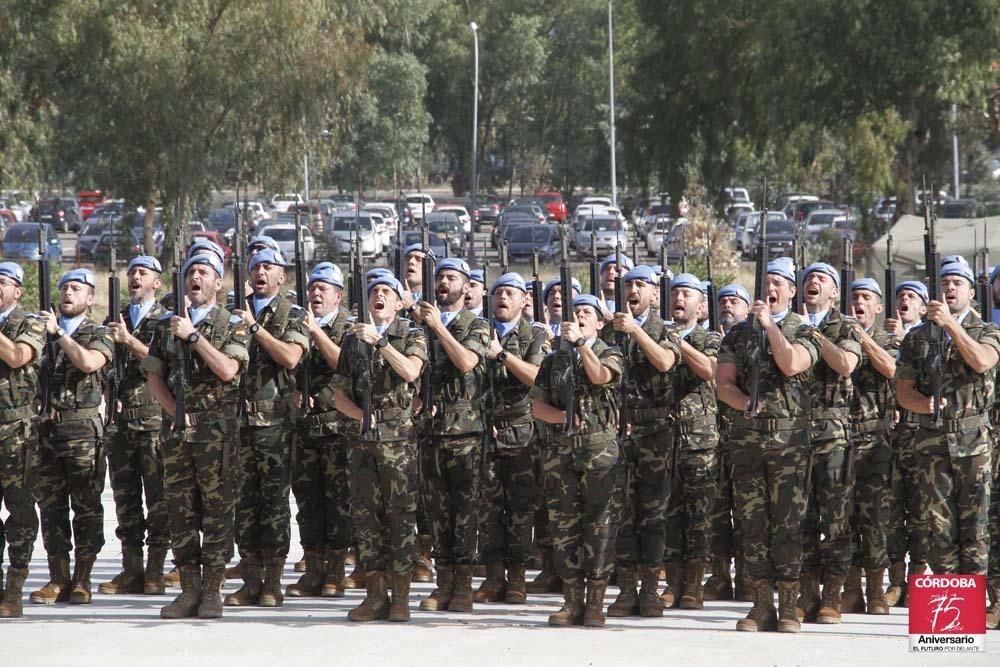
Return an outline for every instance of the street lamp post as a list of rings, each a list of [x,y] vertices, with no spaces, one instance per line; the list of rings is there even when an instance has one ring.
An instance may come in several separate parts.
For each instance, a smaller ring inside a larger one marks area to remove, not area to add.
[[[610,111],[610,144],[611,198],[613,207],[617,208],[616,165],[615,107],[614,51],[613,44],[612,0],[608,0],[608,31],[609,53],[609,89]]]
[[[469,24],[473,34],[474,48],[474,87],[473,110],[471,164],[470,211],[471,228],[468,240],[468,248],[467,257],[470,265],[475,262],[475,213],[477,209],[477,145],[478,123],[478,94],[479,72],[478,25],[474,21]]]

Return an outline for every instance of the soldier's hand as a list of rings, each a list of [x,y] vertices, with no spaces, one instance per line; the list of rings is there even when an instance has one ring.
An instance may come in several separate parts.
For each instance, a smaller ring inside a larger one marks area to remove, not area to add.
[[[195,332],[195,328],[191,320],[186,316],[181,317],[181,316],[174,315],[171,319],[171,333],[176,337],[186,341]]]
[[[946,303],[938,301],[930,301],[927,307],[927,319],[935,324],[944,328],[948,328],[950,324],[955,324],[956,322],[949,309]]]
[[[561,338],[566,342],[571,344],[582,338],[578,323],[574,321],[563,321],[560,326],[561,332]]]
[[[404,291],[401,298],[402,304],[402,309],[407,310],[415,304],[415,300],[411,291],[410,290],[408,285],[404,278],[403,284],[404,288]]]
[[[424,301],[420,301],[417,306],[414,312],[419,314],[419,321],[435,331],[442,325],[441,318],[441,312],[437,305]]]
[[[357,322],[351,326],[352,333],[360,340],[367,344],[372,345],[378,341],[381,337],[376,328],[371,313],[369,313],[369,319],[368,323],[363,323]]]
[[[129,334],[127,326],[122,316],[119,314],[118,322],[109,322],[107,326],[111,333],[113,339],[116,344],[127,344],[132,336]]]
[[[311,335],[315,335],[322,333],[322,329],[318,325],[317,321],[310,308],[305,308],[305,322],[306,326]]]
[[[57,317],[53,311],[40,311],[39,315],[45,322],[45,327],[48,334],[55,334],[58,328],[58,321]]]
[[[767,302],[758,300],[754,302],[751,308],[751,315],[757,319],[761,326],[765,329],[769,328],[773,323],[773,319],[770,310],[770,306]]]
[[[634,334],[637,327],[637,322],[627,307],[624,312],[617,312],[613,314],[613,326],[614,330],[620,332],[628,334]]]
[[[254,324],[256,321],[251,308],[247,308],[245,309],[236,309],[232,313],[243,319],[244,322],[248,327]]]
[[[497,357],[503,349],[499,342],[496,332],[494,330],[493,337],[487,350],[487,357],[492,360],[496,359]]]
[[[886,318],[883,325],[884,330],[891,335],[898,337],[903,337],[905,330],[901,320],[897,318]]]

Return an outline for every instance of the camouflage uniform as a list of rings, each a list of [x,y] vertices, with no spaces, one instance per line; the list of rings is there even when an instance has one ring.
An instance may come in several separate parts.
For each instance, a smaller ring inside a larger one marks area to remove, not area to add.
[[[930,415],[921,415],[915,438],[918,471],[918,503],[928,530],[929,542],[928,560],[935,573],[986,574],[988,549],[988,515],[992,469],[989,412],[995,401],[995,372],[977,374],[968,367],[954,346],[947,341],[941,370],[942,396],[946,401],[940,424],[935,424]],[[896,379],[912,380],[920,393],[930,395],[932,385],[928,360],[930,353],[930,326],[924,324],[911,330],[902,343],[897,364]],[[971,338],[1000,352],[1000,330],[996,325],[985,323],[973,311],[968,311],[961,325]]]

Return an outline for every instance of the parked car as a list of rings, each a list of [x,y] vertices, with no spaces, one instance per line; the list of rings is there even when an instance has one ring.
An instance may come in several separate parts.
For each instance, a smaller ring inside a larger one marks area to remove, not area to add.
[[[279,212],[286,212],[292,205],[304,203],[303,197],[296,193],[292,193],[290,194],[277,194],[273,195],[270,202],[272,210]]]
[[[486,195],[481,197],[477,198],[477,206],[473,213],[474,222],[479,230],[485,224],[495,224],[503,208],[502,200],[497,195]]]
[[[53,224],[60,232],[80,231],[83,219],[80,207],[75,198],[69,197],[52,197],[38,202],[31,212],[30,220],[34,222],[41,222]]]
[[[787,218],[801,223],[811,211],[822,209],[830,209],[835,208],[833,201],[816,199],[814,200],[803,200],[788,204],[783,210]]]
[[[463,206],[451,204],[438,205],[435,209],[435,213],[446,213],[455,215],[460,222],[463,231],[467,234],[472,234],[472,219],[467,209]]]
[[[665,239],[674,223],[668,219],[663,221],[657,222],[647,233],[645,237],[645,243],[647,251],[647,255],[653,257],[658,256]]]
[[[79,203],[82,219],[87,220],[93,212],[95,208],[105,203],[106,199],[103,192],[98,190],[92,191],[81,191],[77,193],[77,200]]]
[[[446,245],[443,237],[433,232],[429,232],[428,237],[428,242],[432,251],[438,259],[446,256]],[[400,238],[402,242],[402,247],[405,248],[410,245],[422,243],[422,231],[418,230],[402,231]],[[394,242],[389,251],[387,256],[391,262],[395,262],[395,257],[399,247],[398,243]]]
[[[282,255],[287,261],[295,261],[297,257],[295,251],[296,229],[294,224],[280,223],[275,223],[261,227],[257,233],[272,238],[278,245]],[[307,266],[315,260],[315,240],[308,226],[303,226],[302,230],[303,236],[303,256]]]
[[[110,232],[112,225],[117,223],[119,230],[123,235],[127,227],[121,221],[120,216],[117,220],[110,218],[101,219],[92,216],[90,221],[86,222],[77,239],[77,261],[92,261],[97,257],[96,250],[97,245],[103,235]]]
[[[564,222],[568,216],[568,210],[561,193],[557,192],[536,192],[535,196],[541,199],[546,209],[549,218],[558,222]]]
[[[741,187],[726,187],[723,191],[730,201],[737,203],[750,203],[750,196],[747,188]]]
[[[607,207],[612,207],[612,201],[610,197],[597,195],[598,196],[587,196],[582,198],[579,205],[595,205]]]
[[[509,261],[514,262],[527,263],[532,260],[534,249],[538,249],[539,261],[543,263],[557,263],[561,261],[561,226],[545,224],[532,224],[530,225],[513,225],[506,237]]]
[[[505,228],[513,225],[530,224],[538,224],[537,216],[530,212],[520,211],[510,211],[505,209],[494,228],[491,235],[491,246],[497,248],[499,239],[503,233]]]
[[[143,240],[131,230],[126,234],[112,234],[109,230],[102,233],[93,249],[93,259],[98,263],[110,261],[110,251],[113,242],[115,244],[117,255],[116,263],[127,262],[129,258],[143,254]]]
[[[338,212],[331,220],[328,235],[328,243],[331,251],[337,255],[348,255],[356,236],[359,240],[362,256],[372,258],[382,253],[383,249],[380,236],[376,229],[372,217],[367,213],[356,214],[345,212]]]
[[[502,225],[506,219],[512,216],[520,214],[528,215],[532,216],[534,222],[543,223],[547,222],[547,215],[544,209],[540,206],[536,204],[513,204],[506,207],[500,215],[498,224]]]
[[[807,234],[812,235],[820,234],[825,231],[834,228],[836,220],[846,220],[847,216],[845,212],[839,209],[828,209],[824,208],[811,211],[803,222],[802,226]]]
[[[772,220],[768,217],[766,242],[767,260],[781,256],[791,256],[795,234],[795,221],[786,219],[782,220]],[[752,260],[757,258],[759,227],[754,233],[751,241],[750,252]]]
[[[621,220],[617,216],[611,215],[595,215],[579,222],[575,245],[577,255],[582,256],[591,252],[591,235],[594,239],[594,250],[598,256],[607,255],[615,250],[616,245],[620,244],[623,249],[627,248],[628,242],[627,230]]]
[[[968,198],[966,199],[953,199],[945,202],[940,209],[940,217],[945,218],[973,218],[977,217],[977,200]]]
[[[428,214],[426,220],[428,229],[446,239],[451,254],[461,253],[465,245],[467,237],[463,225],[458,216],[451,212],[437,210],[433,213]]]
[[[751,256],[754,234],[759,224],[761,217],[761,211],[751,213],[743,214],[738,218],[736,233],[736,241],[737,249],[745,256]],[[768,226],[775,222],[787,220],[787,218],[783,212],[779,211],[768,211]]]
[[[421,221],[426,213],[434,212],[435,206],[434,199],[429,195],[424,193],[406,194],[405,199],[410,209],[414,221]]]
[[[364,205],[361,211],[373,211],[380,214],[384,220],[390,233],[393,234],[398,233],[400,220],[396,207],[392,202],[369,202]]]
[[[39,259],[39,224],[44,224],[45,255],[50,262],[60,262],[62,254],[61,243],[54,227],[49,223],[24,222],[15,224],[8,227],[4,236],[2,246],[3,257],[7,259],[18,259],[32,261]]]
[[[248,212],[249,229],[254,230],[261,224],[271,220],[271,214],[269,209],[262,202],[254,200],[240,201],[239,206],[241,212]],[[233,203],[228,203],[225,208],[233,209]]]

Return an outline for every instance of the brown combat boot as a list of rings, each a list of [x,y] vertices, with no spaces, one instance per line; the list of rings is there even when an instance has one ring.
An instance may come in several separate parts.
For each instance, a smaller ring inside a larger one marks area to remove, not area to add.
[[[387,580],[385,572],[374,571],[366,574],[366,596],[363,602],[357,607],[348,611],[348,619],[353,622],[368,622],[389,619],[390,603],[387,591]]]
[[[685,579],[684,592],[678,603],[678,607],[682,609],[703,609],[704,605],[703,596],[703,580],[706,569],[705,561],[698,559],[687,561],[685,568]]]
[[[145,586],[142,546],[123,544],[123,551],[122,556],[123,570],[110,581],[98,585],[99,594],[143,594]]]
[[[511,561],[507,567],[507,582],[504,602],[508,604],[524,604],[526,601],[526,583],[525,579],[526,565],[524,562],[516,561]]]
[[[903,591],[903,593],[898,604],[902,607],[908,607],[909,598],[908,591],[909,582],[914,576],[918,576],[927,573],[927,562],[917,562],[915,563],[911,561],[908,568],[907,584]]]
[[[638,612],[641,617],[650,618],[663,617],[663,603],[658,593],[658,585],[661,568],[657,566],[652,567],[644,566],[639,569],[641,586],[638,595]]]
[[[269,550],[264,562],[265,568],[265,573],[259,603],[263,607],[281,607],[283,604],[283,595],[281,581],[285,564],[285,559],[274,555],[273,550]]]
[[[987,580],[987,591],[990,603],[986,611],[986,629],[1000,629],[1000,578],[995,577]]]
[[[525,585],[527,593],[535,594],[558,593],[563,592],[563,581],[557,574],[554,563],[554,552],[552,547],[547,547],[542,550],[543,554],[542,558],[543,560],[542,567],[535,579]]]
[[[388,620],[394,622],[410,622],[409,596],[412,573],[408,572],[404,574],[393,574],[391,577],[392,591]]]
[[[733,600],[733,584],[730,571],[730,562],[728,557],[715,556],[712,561],[711,577],[703,584],[703,600],[708,601]]]
[[[0,618],[18,618],[23,616],[23,603],[22,599],[23,589],[23,585],[28,574],[28,568],[20,568],[8,567],[6,575],[6,584],[2,590],[0,606]]]
[[[226,568],[225,575],[227,580],[232,579],[243,579],[243,561],[239,560],[233,567]]]
[[[584,621],[584,582],[578,579],[567,579],[562,582],[562,587],[564,599],[564,606],[557,612],[548,617],[548,625],[561,627],[577,625],[582,625]]]
[[[166,588],[165,577],[163,572],[167,549],[162,547],[149,547],[144,577],[143,593],[146,595],[160,595],[165,594]]]
[[[486,576],[473,596],[473,600],[478,603],[491,602],[499,602],[504,600],[506,592],[505,567],[503,561],[494,561],[486,564]]]
[[[343,584],[345,589],[367,589],[366,576],[364,564],[358,560],[355,565],[353,571],[343,579]]]
[[[180,571],[175,567],[164,575],[163,580],[165,588],[180,588]]]
[[[584,614],[583,625],[587,627],[604,627],[606,620],[603,606],[607,585],[607,579],[602,579],[598,580],[588,579],[586,585],[586,598]]]
[[[65,602],[69,600],[71,591],[70,564],[68,553],[48,556],[50,580],[40,589],[31,593],[28,600],[34,604],[53,604],[57,602]]]
[[[211,568],[205,566],[201,581],[201,599],[197,611],[198,618],[207,619],[221,618],[223,614],[223,605],[221,589],[225,582],[225,567]]]
[[[748,632],[771,631],[777,630],[777,614],[774,606],[773,593],[774,584],[771,580],[759,579],[750,579],[751,589],[753,593],[753,605],[745,618],[738,621],[736,627],[738,631]]]
[[[741,555],[737,555],[734,559],[735,578],[734,579],[734,599],[738,601],[749,602],[753,602],[753,593],[752,586],[746,564],[745,558]]]
[[[862,569],[857,566],[851,566],[844,585],[843,594],[839,611],[842,613],[849,613],[864,614],[866,610],[864,594],[861,583]]]
[[[797,617],[799,622],[815,623],[821,604],[820,578],[817,571],[807,571],[803,570],[800,575],[799,586],[800,593],[797,603]]]
[[[884,596],[886,602],[890,607],[897,606],[901,599],[906,588],[906,562],[898,562],[890,564],[889,573],[889,585],[885,591]]]
[[[431,592],[430,596],[422,600],[419,606],[420,610],[425,611],[445,611],[454,592],[454,568],[450,565],[439,564],[436,568],[437,587]]]
[[[882,584],[885,570],[880,568],[878,569],[865,569],[867,602],[867,614],[872,615],[886,615],[890,613],[889,608],[890,607],[884,595]]]
[[[194,617],[198,614],[202,593],[201,569],[199,565],[185,565],[180,568],[180,582],[182,592],[169,604],[161,608],[160,615],[162,619],[177,619]]]
[[[72,604],[90,604],[92,598],[91,589],[91,574],[96,557],[92,556],[84,557],[76,556],[74,566],[74,573],[72,583],[72,589],[69,601]]]
[[[252,555],[244,558],[241,562],[244,584],[236,592],[225,595],[224,606],[250,606],[259,604],[263,586],[263,576],[261,560],[258,556]]]
[[[845,577],[841,576],[825,576],[824,581],[821,605],[816,617],[816,622],[822,624],[840,624],[842,611],[844,607],[841,591],[844,587]]]
[[[287,586],[285,593],[288,597],[314,597],[321,596],[326,579],[325,564],[321,550],[314,547],[306,547],[305,552],[306,569],[298,581]]]
[[[433,537],[429,535],[418,535],[418,541],[419,549],[417,558],[414,562],[414,566],[412,570],[412,581],[420,583],[434,583],[434,578],[432,556]]]
[[[344,597],[345,593],[345,588],[344,584],[347,550],[343,549],[335,549],[328,547],[324,550],[325,556],[325,577],[321,593],[321,597]]]
[[[631,566],[616,566],[617,580],[620,591],[618,597],[608,606],[607,615],[614,618],[633,616],[639,614],[639,597],[637,589],[636,567]]]
[[[678,604],[683,591],[684,583],[684,572],[680,562],[673,561],[665,564],[664,569],[664,577],[666,582],[666,586],[660,596],[662,603],[664,609],[669,609],[674,607]]]
[[[303,573],[307,571],[308,563],[305,554],[302,559],[294,563],[293,571],[299,573]]]
[[[469,564],[460,564],[455,566],[454,571],[454,585],[453,592],[447,607],[448,611],[463,613],[471,613],[473,609],[472,579],[473,565]]]
[[[796,604],[799,597],[799,581],[778,581],[778,597],[779,601],[778,616],[778,624],[777,628],[778,632],[791,633],[798,633],[801,629],[801,625],[797,615],[797,608]]]

